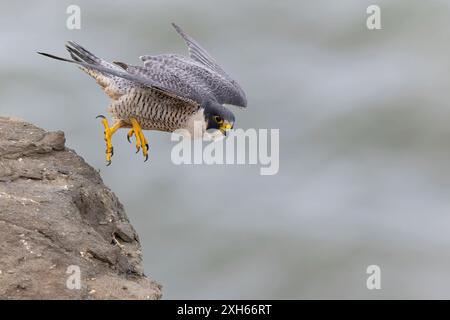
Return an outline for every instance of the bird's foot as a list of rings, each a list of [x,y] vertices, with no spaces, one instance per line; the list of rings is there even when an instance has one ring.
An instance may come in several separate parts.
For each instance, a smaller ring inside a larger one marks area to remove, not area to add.
[[[145,158],[144,162],[148,160],[148,150],[149,148],[147,140],[144,135],[141,127],[137,120],[133,118],[129,118],[132,125],[132,129],[128,131],[127,138],[128,140],[131,144],[130,138],[134,135],[136,138],[136,153],[138,153],[142,147],[142,153]]]
[[[107,118],[102,115],[100,115],[95,118],[101,118],[102,123],[104,127],[104,139],[106,143],[106,157],[107,165],[108,167],[111,163],[111,158],[114,154],[114,150],[112,144],[112,137],[115,132],[125,124],[121,121],[116,122],[112,127],[110,127]]]

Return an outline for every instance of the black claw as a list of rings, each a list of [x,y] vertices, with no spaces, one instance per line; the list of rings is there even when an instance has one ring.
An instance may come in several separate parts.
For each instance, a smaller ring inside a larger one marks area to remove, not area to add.
[[[148,159],[148,155],[147,154],[144,161],[145,163]]]
[[[127,133],[127,139],[129,143],[131,143],[130,139],[130,135],[129,137]]]
[[[107,161],[106,167],[107,166],[111,165],[111,160]]]
[[[140,147],[138,147],[136,153],[139,153],[140,149]]]
[[[101,115],[97,115],[99,116],[96,116],[96,118],[100,118],[105,119],[105,116]]]

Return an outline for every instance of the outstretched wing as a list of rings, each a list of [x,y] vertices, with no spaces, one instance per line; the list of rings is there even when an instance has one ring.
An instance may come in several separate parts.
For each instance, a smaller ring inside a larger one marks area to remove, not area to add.
[[[172,23],[173,26],[180,35],[185,41],[192,59],[202,64],[215,71],[228,81],[232,86],[235,90],[230,97],[230,101],[224,101],[223,103],[233,104],[237,106],[246,107],[247,106],[247,102],[245,94],[243,90],[238,83],[229,76],[209,54],[206,50],[201,47],[196,41],[182,30],[179,26],[174,23]]]
[[[178,33],[185,41],[188,48],[189,54],[192,59],[206,66],[220,74],[229,80],[232,80],[225,72],[209,54],[206,50],[201,47],[195,40],[184,32],[179,26],[174,23],[172,23],[173,26]]]
[[[208,97],[200,95],[198,91],[191,84],[182,85],[178,75],[173,73],[153,74],[148,69],[141,67],[129,66],[123,63],[116,63],[113,68],[112,65],[104,65],[96,64],[79,60],[72,60],[56,56],[48,53],[38,52],[40,54],[54,59],[76,64],[88,69],[96,70],[106,75],[110,75],[131,81],[131,82],[157,90],[169,96],[173,97],[195,104],[201,105]]]
[[[242,107],[246,107],[247,103],[246,97],[244,92],[237,82],[231,78],[199,44],[182,30],[178,25],[172,24],[185,41],[189,50],[190,58],[175,54],[149,55],[141,56],[140,59],[144,61],[144,65],[147,69],[151,70],[153,75],[162,76],[158,73],[174,74],[178,75],[179,84],[182,86],[190,84],[194,86],[200,95],[214,100],[221,104],[229,104]]]
[[[144,67],[133,66],[118,62],[113,64],[107,63],[99,63],[94,59],[79,59],[76,52],[69,50],[74,60],[70,60],[45,53],[39,53],[48,57],[77,64],[86,68],[95,70],[107,75],[119,77],[144,86],[158,90],[170,96],[192,103],[202,105],[207,101],[215,101],[221,104],[229,104],[246,107],[247,102],[244,92],[235,81],[231,79],[209,55],[191,38],[184,33],[179,27],[174,24],[175,28],[186,41],[191,53],[191,58],[179,55],[169,54],[153,56],[144,56],[140,57],[144,62]]]

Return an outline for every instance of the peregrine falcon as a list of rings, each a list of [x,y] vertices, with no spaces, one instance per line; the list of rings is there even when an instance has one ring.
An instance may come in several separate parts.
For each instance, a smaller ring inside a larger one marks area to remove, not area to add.
[[[146,162],[148,158],[148,142],[141,130],[156,130],[170,132],[180,129],[185,129],[194,137],[194,122],[200,121],[203,133],[209,129],[218,129],[223,135],[234,126],[235,118],[232,112],[223,105],[228,104],[244,108],[247,104],[245,93],[237,82],[230,77],[208,53],[191,37],[183,31],[180,27],[173,23],[173,27],[184,40],[189,50],[189,57],[176,54],[145,55],[139,57],[143,62],[144,66],[136,66],[120,62],[108,62],[96,56],[75,42],[69,41],[65,46],[73,60],[62,58],[47,53],[37,52],[51,58],[77,64],[81,69],[94,78],[112,100],[108,110],[114,120],[113,126],[109,125],[108,120],[102,115],[98,116],[101,120],[104,127],[104,136],[106,143],[106,154],[107,166],[111,163],[113,148],[111,140],[114,133],[120,128],[131,128],[127,135],[128,142],[134,134],[136,141],[136,148],[138,153],[141,149]]]

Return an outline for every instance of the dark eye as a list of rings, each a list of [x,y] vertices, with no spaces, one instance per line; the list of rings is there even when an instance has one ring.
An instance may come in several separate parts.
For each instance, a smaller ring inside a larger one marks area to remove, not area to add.
[[[214,120],[219,124],[221,124],[223,121],[223,119],[219,116],[214,116]]]

